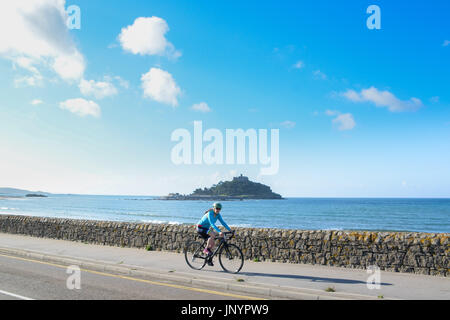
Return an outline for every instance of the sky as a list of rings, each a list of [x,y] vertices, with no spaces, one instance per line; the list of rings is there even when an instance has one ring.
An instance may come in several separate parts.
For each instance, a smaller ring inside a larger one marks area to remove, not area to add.
[[[102,1],[26,0],[0,3],[0,186],[60,193],[137,195],[164,195],[171,192],[188,193],[240,174],[271,186],[273,191],[287,197],[450,197],[450,25],[448,1],[254,1]],[[191,133],[191,145],[195,144],[194,123],[202,123],[203,133],[210,129],[222,135],[224,147],[227,129],[256,130],[268,130],[270,151],[276,142],[270,139],[270,133],[278,129],[278,169],[271,174],[262,174],[263,160],[251,164],[249,148],[245,163],[175,163],[171,154],[179,141],[171,138],[180,129]],[[378,10],[367,10],[374,4]]]

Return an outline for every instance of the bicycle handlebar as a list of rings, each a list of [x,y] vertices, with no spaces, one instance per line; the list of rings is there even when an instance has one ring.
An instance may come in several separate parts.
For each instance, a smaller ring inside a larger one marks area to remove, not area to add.
[[[234,229],[233,231],[223,232],[222,231],[223,235],[223,239],[224,237],[226,240],[226,236],[231,234],[231,237],[229,238],[233,238],[235,233]]]

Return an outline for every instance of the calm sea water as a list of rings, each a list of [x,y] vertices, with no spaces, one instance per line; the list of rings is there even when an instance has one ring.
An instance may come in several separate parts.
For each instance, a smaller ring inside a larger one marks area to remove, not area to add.
[[[450,199],[417,199],[307,198],[289,198],[285,200],[268,200],[224,201],[222,215],[225,221],[232,226],[317,230],[375,230],[433,232],[450,232]],[[34,216],[116,221],[182,224],[195,224],[200,218],[205,210],[209,208],[212,203],[203,201],[171,201],[157,200],[153,197],[129,196],[51,195],[47,198],[18,198],[0,199],[0,214],[27,215]]]

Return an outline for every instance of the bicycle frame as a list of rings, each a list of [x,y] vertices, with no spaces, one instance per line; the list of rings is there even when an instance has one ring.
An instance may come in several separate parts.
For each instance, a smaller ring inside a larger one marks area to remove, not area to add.
[[[225,232],[223,236],[219,240],[219,245],[216,246],[216,248],[210,256],[204,259],[212,259],[219,251],[219,250],[227,244],[226,236],[229,234],[234,234],[231,232]],[[201,248],[202,248],[206,247],[207,239],[204,239],[204,240],[203,244]]]

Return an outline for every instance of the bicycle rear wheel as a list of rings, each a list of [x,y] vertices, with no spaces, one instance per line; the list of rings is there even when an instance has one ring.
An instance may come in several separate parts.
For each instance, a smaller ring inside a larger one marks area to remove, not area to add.
[[[190,268],[197,270],[200,270],[205,266],[206,262],[206,256],[203,252],[204,247],[204,243],[202,243],[195,241],[191,241],[193,242],[189,242],[185,248],[185,259]]]
[[[219,262],[224,271],[231,273],[238,273],[242,268],[244,263],[244,259],[243,254],[239,247],[233,244],[225,244],[219,253]]]

